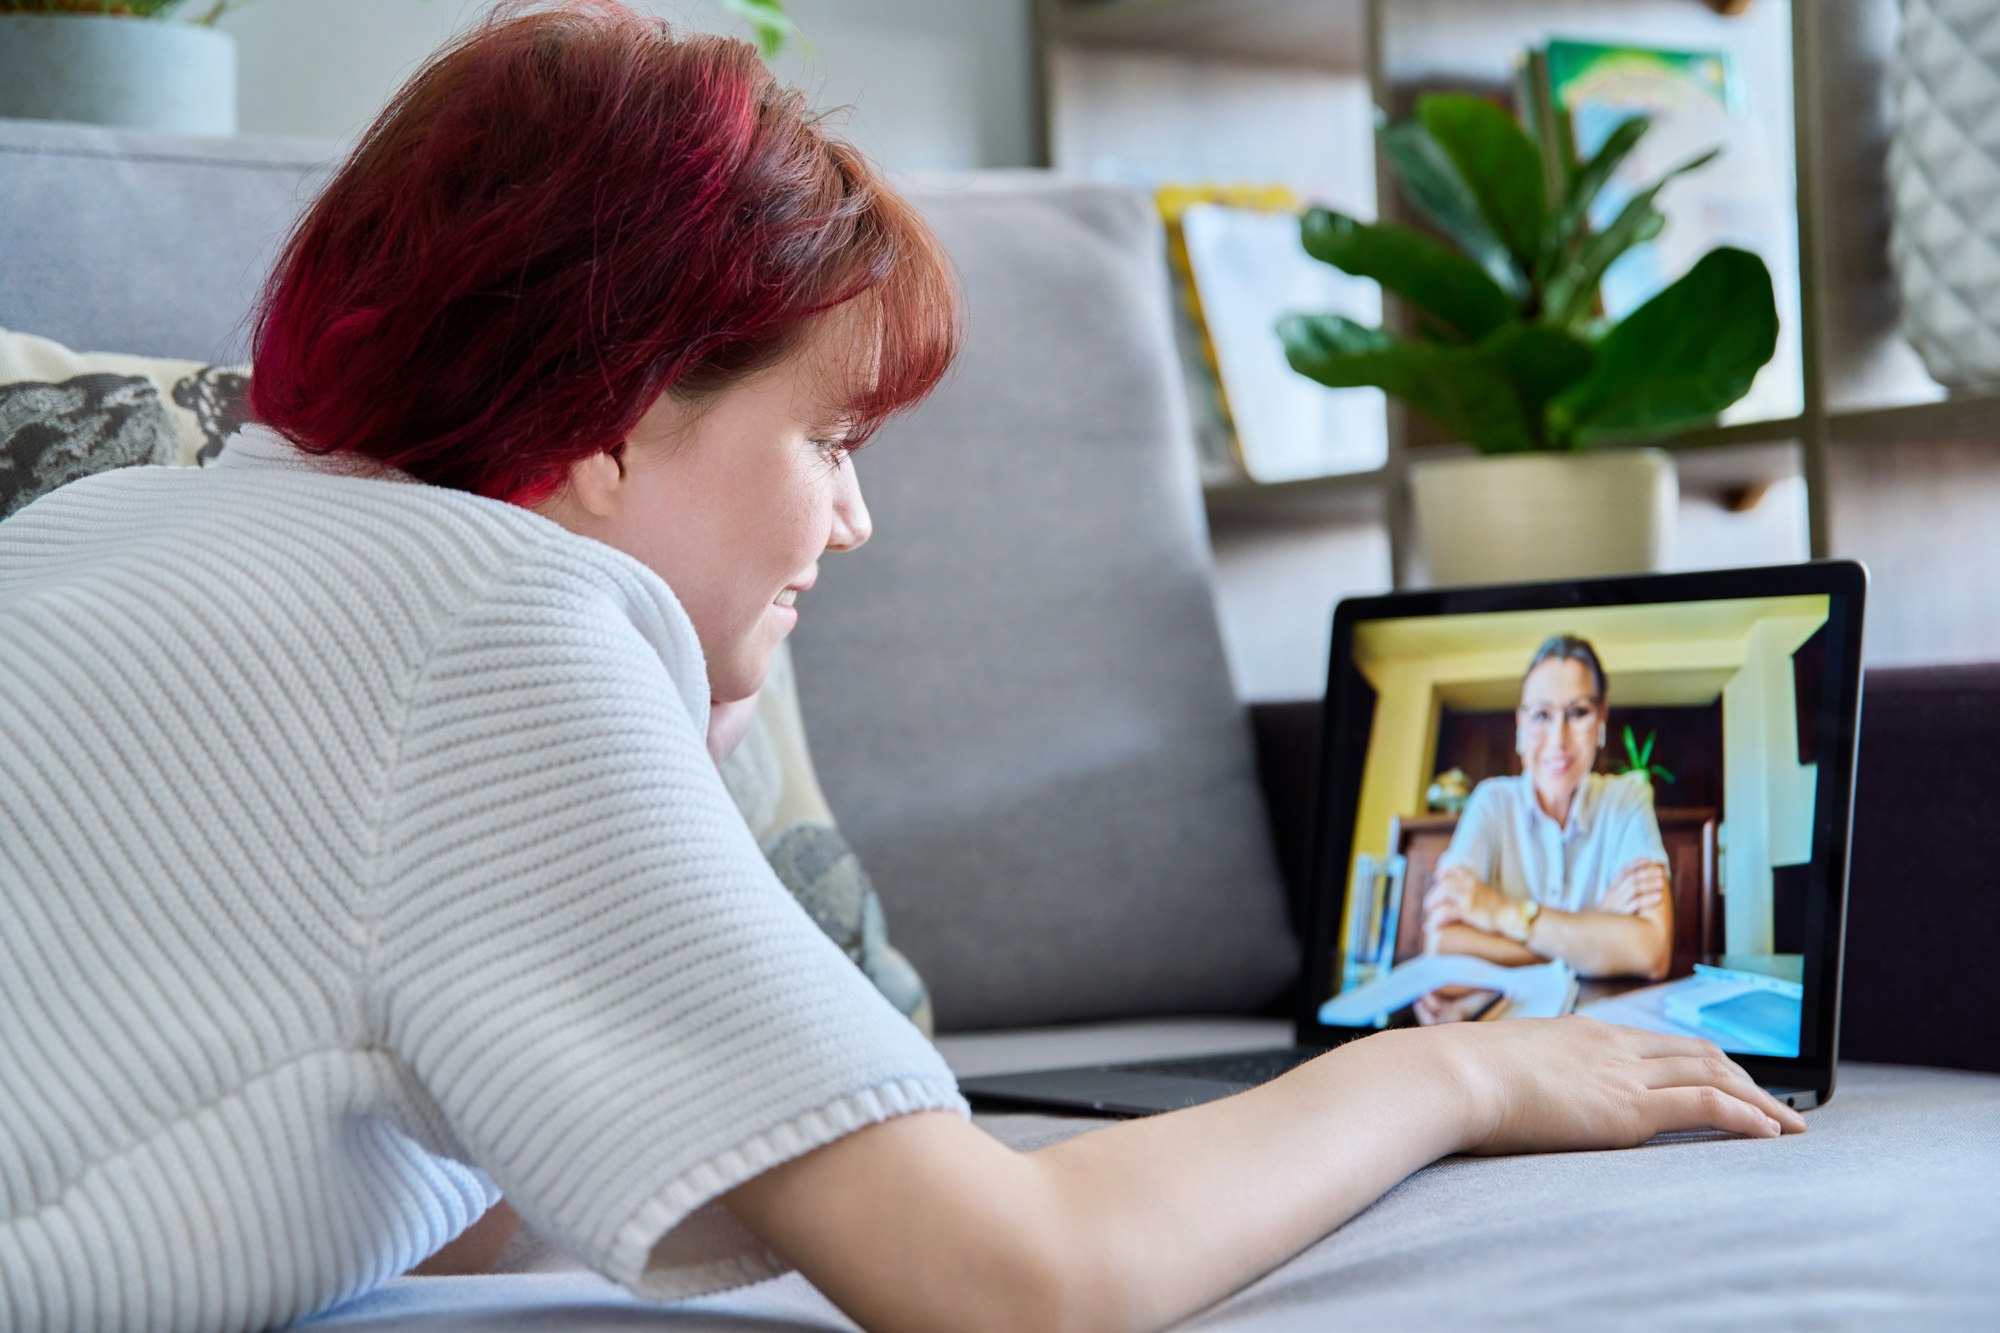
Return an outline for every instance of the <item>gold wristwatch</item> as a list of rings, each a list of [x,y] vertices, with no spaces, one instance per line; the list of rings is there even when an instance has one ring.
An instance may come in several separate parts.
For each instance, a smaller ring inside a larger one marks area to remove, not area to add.
[[[1534,922],[1541,912],[1541,905],[1537,900],[1529,899],[1516,902],[1513,906],[1512,918],[1518,922],[1518,930],[1509,932],[1510,936],[1523,945],[1527,943]]]

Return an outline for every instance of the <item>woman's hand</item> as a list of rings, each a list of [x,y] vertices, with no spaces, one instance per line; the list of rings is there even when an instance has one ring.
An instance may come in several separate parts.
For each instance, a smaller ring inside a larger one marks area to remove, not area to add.
[[[1758,1138],[1804,1131],[1804,1118],[1766,1093],[1713,1043],[1606,1024],[1585,1016],[1462,1024],[1406,1033],[1408,1037],[1440,1044],[1433,1048],[1454,1065],[1467,1092],[1467,1132],[1459,1151],[1492,1154],[1634,1146],[1665,1132],[1711,1128]]]
[[[1643,915],[1656,909],[1671,889],[1671,883],[1665,866],[1655,860],[1643,857],[1635,859],[1622,868],[1594,910],[1624,915]]]
[[[707,749],[715,763],[720,766],[742,741],[754,715],[759,695],[753,694],[745,699],[726,702],[712,700],[707,736]]]
[[[1509,899],[1481,880],[1464,866],[1453,865],[1439,871],[1424,898],[1425,919],[1423,930],[1428,948],[1444,927],[1456,922],[1490,934],[1502,933],[1497,924],[1500,914],[1509,910]]]

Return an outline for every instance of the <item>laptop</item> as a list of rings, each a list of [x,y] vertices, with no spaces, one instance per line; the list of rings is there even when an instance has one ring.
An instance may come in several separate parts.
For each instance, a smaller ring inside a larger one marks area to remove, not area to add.
[[[965,1078],[960,1086],[975,1106],[1139,1116],[1189,1106],[1245,1090],[1347,1041],[1395,1026],[1575,1013],[1714,1041],[1768,1091],[1800,1110],[1824,1104],[1833,1091],[1867,572],[1852,561],[1401,593],[1344,600],[1334,614],[1293,1045],[1286,1048]],[[1621,878],[1632,863],[1657,866],[1650,900]],[[1491,894],[1467,893],[1467,874]]]

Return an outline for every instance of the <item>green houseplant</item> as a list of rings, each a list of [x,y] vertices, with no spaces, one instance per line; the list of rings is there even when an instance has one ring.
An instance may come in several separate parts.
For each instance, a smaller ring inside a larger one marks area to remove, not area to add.
[[[1598,310],[1598,284],[1617,257],[1658,235],[1666,222],[1655,201],[1667,179],[1703,165],[1714,153],[1694,158],[1637,193],[1605,227],[1590,226],[1590,206],[1649,127],[1643,116],[1622,123],[1593,158],[1575,165],[1553,160],[1505,111],[1476,95],[1442,94],[1419,98],[1414,118],[1382,128],[1381,146],[1410,203],[1439,236],[1314,208],[1301,219],[1302,242],[1313,257],[1379,284],[1410,307],[1416,326],[1408,337],[1330,314],[1291,314],[1277,329],[1292,367],[1332,387],[1375,386],[1424,413],[1483,456],[1472,460],[1435,460],[1412,467],[1419,528],[1436,579],[1452,582],[1633,570],[1658,562],[1677,497],[1670,460],[1657,450],[1586,451],[1599,443],[1638,444],[1709,419],[1742,396],[1776,348],[1777,314],[1769,272],[1757,256],[1731,247],[1714,250],[1623,320],[1607,321]],[[1567,526],[1551,532],[1552,510]]]
[[[1623,727],[1623,740],[1624,756],[1615,769],[1616,775],[1634,777],[1649,784],[1656,779],[1670,784],[1676,781],[1671,771],[1652,760],[1658,735],[1651,731],[1641,743],[1629,723]]]

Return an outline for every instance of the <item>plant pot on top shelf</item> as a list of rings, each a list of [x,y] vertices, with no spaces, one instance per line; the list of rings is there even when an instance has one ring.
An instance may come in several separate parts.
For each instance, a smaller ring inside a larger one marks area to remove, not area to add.
[[[63,4],[48,0],[0,0],[0,117],[67,121],[223,137],[237,131],[235,39],[210,25],[229,5],[196,0],[194,22],[163,21],[165,16],[191,6],[169,0],[137,0],[113,8],[84,0]]]
[[[1441,585],[1512,582],[1657,571],[1668,567],[1678,506],[1678,482],[1673,460],[1664,449],[1646,447],[1607,449],[1579,454],[1540,452],[1413,461],[1408,471],[1420,550],[1431,581]]]
[[[1622,123],[1592,159],[1545,172],[1544,151],[1505,111],[1474,95],[1432,95],[1419,99],[1415,119],[1385,127],[1380,142],[1411,204],[1443,237],[1313,208],[1303,217],[1301,235],[1307,253],[1351,274],[1376,280],[1410,307],[1417,326],[1408,337],[1325,313],[1289,315],[1278,326],[1291,366],[1324,385],[1378,387],[1434,419],[1480,457],[1413,462],[1410,471],[1420,544],[1435,583],[1472,583],[1638,572],[1663,566],[1679,494],[1671,458],[1659,448],[1633,448],[1709,420],[1743,396],[1775,350],[1778,325],[1770,275],[1761,258],[1739,249],[1717,248],[1621,321],[1601,317],[1598,286],[1614,259],[1657,236],[1666,222],[1654,202],[1664,182],[1711,159],[1705,152],[1637,192],[1601,227],[1590,226],[1590,206],[1649,126],[1644,116]]]

